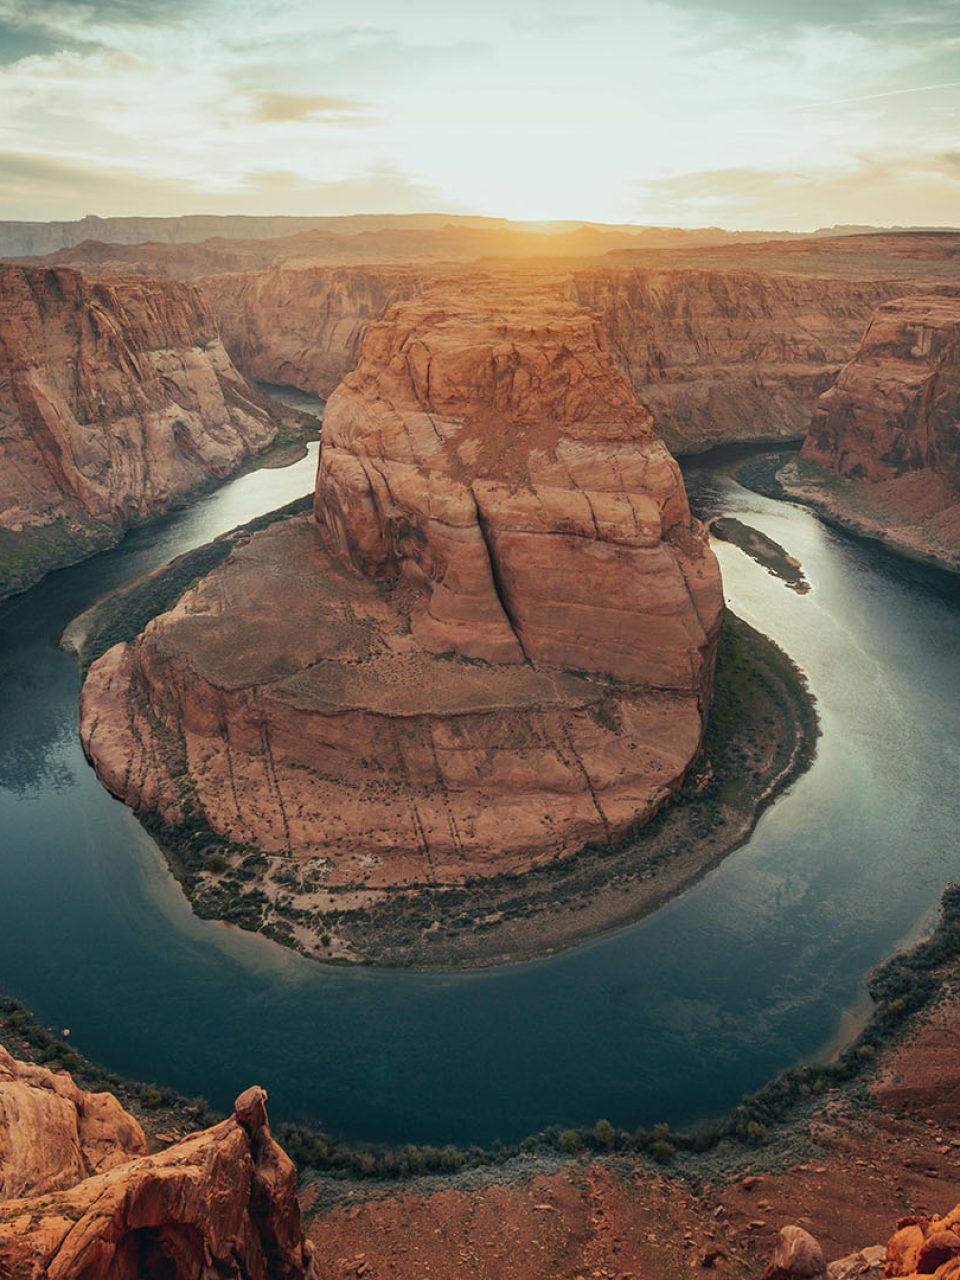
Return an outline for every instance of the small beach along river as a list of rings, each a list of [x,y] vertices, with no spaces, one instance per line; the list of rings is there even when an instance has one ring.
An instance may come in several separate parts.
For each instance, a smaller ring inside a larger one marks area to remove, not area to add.
[[[160,856],[131,813],[103,791],[83,757],[76,735],[78,680],[75,659],[55,647],[65,623],[108,589],[312,488],[316,444],[301,464],[245,476],[181,513],[130,534],[119,548],[58,573],[0,609],[0,990],[19,998],[52,1028],[70,1027],[75,1047],[107,1068],[204,1096],[222,1108],[251,1081],[269,1087],[273,1117],[317,1122],[347,1137],[393,1141],[481,1143],[518,1139],[551,1123],[589,1123],[602,1115],[627,1128],[664,1120],[677,1125],[720,1112],[782,1068],[823,1051],[865,1014],[867,970],[932,923],[942,886],[960,874],[960,698],[960,589],[955,582],[827,529],[805,510],[749,494],[724,475],[693,471],[688,477],[699,510],[732,512],[798,556],[813,590],[798,596],[729,544],[717,545],[729,600],[735,611],[778,641],[806,671],[820,702],[823,735],[814,767],[764,816],[751,840],[694,888],[644,922],[542,962],[469,973],[417,973],[323,968],[237,929],[195,919]]]

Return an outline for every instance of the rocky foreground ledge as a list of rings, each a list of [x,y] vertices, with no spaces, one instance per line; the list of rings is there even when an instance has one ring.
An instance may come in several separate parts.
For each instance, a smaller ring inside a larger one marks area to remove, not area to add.
[[[151,1156],[141,1126],[111,1094],[86,1094],[65,1074],[15,1060],[0,1046],[0,1275],[21,1280],[185,1280],[189,1277],[242,1276],[250,1280],[305,1280],[314,1274],[301,1230],[294,1165],[270,1136],[263,1089],[252,1087],[239,1096],[232,1117]]]
[[[360,362],[327,404],[314,519],[294,519],[255,535],[132,642],[112,649],[92,666],[82,694],[81,729],[85,749],[111,791],[168,827],[206,833],[254,875],[323,904],[329,893],[399,891],[528,869],[628,834],[649,820],[679,787],[700,745],[711,694],[722,603],[719,572],[702,527],[690,514],[681,476],[625,377],[614,367],[599,322],[553,287],[536,296],[503,288],[401,301],[366,332]]]

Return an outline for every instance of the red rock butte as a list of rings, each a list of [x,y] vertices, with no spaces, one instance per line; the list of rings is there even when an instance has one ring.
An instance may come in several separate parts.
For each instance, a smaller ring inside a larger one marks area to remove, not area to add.
[[[327,408],[313,519],[292,519],[257,534],[128,645],[117,646],[92,666],[81,701],[83,743],[108,787],[130,803],[175,824],[198,812],[223,837],[274,854],[275,867],[312,860],[328,884],[378,887],[440,883],[528,868],[596,841],[617,840],[650,818],[679,785],[698,748],[709,701],[722,600],[719,572],[702,527],[690,515],[680,471],[609,352],[599,320],[557,288],[500,280],[495,287],[443,288],[395,304],[365,332],[358,367],[342,381]]]

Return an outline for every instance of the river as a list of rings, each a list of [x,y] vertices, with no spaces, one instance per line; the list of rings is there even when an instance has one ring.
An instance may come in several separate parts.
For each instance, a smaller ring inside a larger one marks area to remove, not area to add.
[[[872,966],[931,926],[942,887],[960,873],[960,698],[960,588],[955,581],[826,527],[805,509],[750,494],[724,474],[691,469],[687,477],[698,510],[735,513],[799,557],[812,590],[796,595],[730,544],[717,544],[729,601],[736,612],[777,640],[806,671],[819,702],[823,732],[815,765],[765,814],[750,841],[686,893],[641,923],[542,961],[464,974],[326,968],[235,928],[195,918],[157,850],[130,812],[102,789],[81,753],[76,728],[79,683],[75,659],[55,646],[66,622],[108,589],[312,488],[317,444],[300,464],[246,475],[187,509],[129,534],[118,548],[53,575],[0,609],[0,990],[20,999],[53,1029],[69,1027],[74,1046],[106,1068],[198,1095],[223,1108],[252,1081],[269,1087],[273,1118],[314,1122],[348,1138],[464,1144],[515,1141],[551,1123],[590,1123],[601,1116],[629,1128],[665,1120],[676,1126],[719,1113],[788,1065],[820,1055],[855,1027],[868,1008],[863,979]]]

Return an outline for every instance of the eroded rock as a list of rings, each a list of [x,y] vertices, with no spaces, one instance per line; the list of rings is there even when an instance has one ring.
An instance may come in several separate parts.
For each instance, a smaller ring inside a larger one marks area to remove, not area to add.
[[[87,1176],[101,1173],[128,1159],[147,1152],[147,1143],[140,1125],[110,1093],[88,1093],[78,1088],[68,1074],[16,1060],[0,1045],[0,1200],[66,1189]]]
[[[517,290],[438,293],[399,304],[366,332],[360,364],[328,402],[317,487],[316,524],[296,520],[258,534],[129,645],[112,650],[90,669],[81,708],[83,742],[106,784],[128,802],[177,824],[198,811],[217,833],[274,854],[280,866],[321,866],[322,885],[384,889],[521,870],[597,841],[616,840],[653,815],[679,785],[700,741],[710,693],[721,602],[719,573],[702,528],[690,515],[680,473],[610,354],[597,321],[558,291]]]
[[[0,1275],[16,1275],[21,1280],[196,1280],[201,1277],[244,1276],[251,1280],[304,1280],[312,1271],[301,1231],[295,1167],[269,1134],[263,1089],[250,1089],[238,1098],[235,1116],[155,1154],[131,1159],[129,1145],[117,1144],[110,1160],[101,1159],[101,1172],[46,1186],[34,1183],[32,1194],[0,1200]],[[48,1146],[48,1118],[35,1113],[19,1119],[25,1134]],[[6,1186],[17,1167],[0,1148],[0,1174]],[[68,1076],[56,1077],[61,1090],[75,1089]],[[20,1076],[37,1069],[15,1064]]]
[[[931,295],[897,299],[876,309],[858,351],[822,399],[801,453],[803,466],[789,475],[787,487],[845,520],[904,549],[960,568],[960,297]]]
[[[239,374],[225,352],[210,314],[194,287],[168,280],[121,277],[99,282],[67,268],[39,268],[0,264],[0,593],[23,586],[48,568],[81,556],[86,542],[95,547],[114,528],[158,514],[199,487],[232,473],[246,457],[269,446],[277,430],[269,405]]]
[[[818,1241],[807,1231],[797,1225],[789,1225],[782,1228],[769,1263],[764,1273],[764,1280],[819,1280],[826,1275],[826,1261]]]

